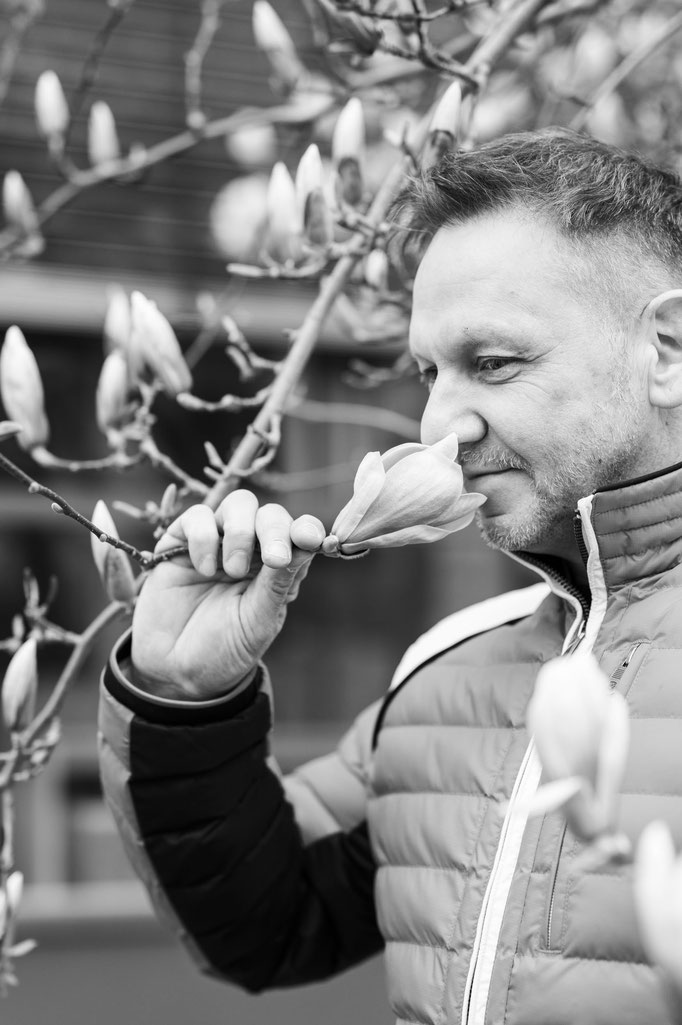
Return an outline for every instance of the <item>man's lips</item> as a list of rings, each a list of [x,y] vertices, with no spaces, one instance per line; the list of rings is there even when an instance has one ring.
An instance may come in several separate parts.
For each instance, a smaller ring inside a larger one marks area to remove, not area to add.
[[[474,480],[480,477],[501,474],[517,469],[512,467],[498,468],[488,468],[490,467],[477,468],[474,473],[465,466],[463,469],[463,475],[467,481]]]

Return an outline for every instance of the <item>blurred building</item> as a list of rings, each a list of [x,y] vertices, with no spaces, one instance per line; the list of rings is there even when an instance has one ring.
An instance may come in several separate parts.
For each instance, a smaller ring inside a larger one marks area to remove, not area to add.
[[[117,630],[111,630],[87,665],[65,707],[63,743],[48,771],[18,794],[18,861],[29,883],[22,934],[41,939],[40,951],[19,964],[21,985],[4,1010],[11,1025],[29,1025],[42,1014],[77,1025],[126,1019],[133,1022],[233,1021],[243,1025],[264,1021],[388,1021],[376,964],[327,990],[254,1001],[200,980],[165,943],[126,864],[100,795],[95,752],[97,673]],[[243,173],[219,138],[155,167],[138,182],[99,186],[79,194],[45,226],[45,250],[34,260],[2,265],[1,325],[20,324],[43,372],[55,454],[81,460],[107,453],[94,421],[94,391],[102,359],[101,329],[110,284],[139,289],[156,300],[188,345],[199,328],[196,294],[208,291],[221,299],[259,351],[275,357],[286,349],[285,329],[297,327],[314,291],[309,288],[228,280],[224,257],[209,228],[211,205],[226,183]],[[277,690],[278,737],[275,750],[285,768],[329,749],[357,712],[382,694],[404,647],[435,620],[456,609],[528,580],[522,569],[483,548],[473,527],[438,545],[379,552],[353,563],[318,558],[269,660]],[[124,151],[134,144],[151,147],[184,130],[183,58],[198,28],[199,4],[193,0],[137,0],[108,41],[89,99],[75,115],[68,151],[78,167],[86,166],[86,122],[91,99],[104,100],[112,107]],[[21,572],[29,566],[45,588],[52,574],[60,581],[51,617],[69,630],[80,631],[104,603],[85,534],[72,521],[53,515],[45,501],[28,495],[13,479],[0,477],[1,636],[9,635],[12,617],[22,607]],[[53,68],[70,96],[77,87],[85,57],[112,9],[100,0],[63,0],[48,5],[26,34],[6,98],[0,108],[0,171],[19,169],[38,204],[59,187],[60,177],[34,127],[33,92],[40,72]],[[263,496],[320,516],[329,525],[347,499],[353,467],[367,450],[386,448],[405,439],[368,425],[291,420],[274,471],[286,489]],[[223,116],[244,105],[262,106],[271,101],[264,58],[253,48],[249,3],[229,3],[204,68],[203,106],[210,117]],[[413,377],[364,392],[353,388],[344,379],[350,359],[358,355],[387,366],[398,350],[359,350],[332,321],[306,376],[307,395],[316,400],[389,408],[417,421],[423,397]],[[88,515],[98,498],[140,505],[158,499],[167,480],[147,468],[122,476],[42,471],[19,454],[16,461]],[[197,476],[205,462],[204,437],[224,452],[245,424],[245,417],[188,415],[161,401],[156,435],[160,446]],[[196,393],[217,399],[234,376],[220,346],[214,348],[196,375]],[[280,8],[305,53],[313,47],[302,8],[291,0]],[[45,694],[63,664],[66,653],[55,647],[40,652]],[[294,162],[307,140],[303,131],[288,130],[278,137],[279,152]],[[116,513],[120,534],[147,548],[151,541],[139,523]]]

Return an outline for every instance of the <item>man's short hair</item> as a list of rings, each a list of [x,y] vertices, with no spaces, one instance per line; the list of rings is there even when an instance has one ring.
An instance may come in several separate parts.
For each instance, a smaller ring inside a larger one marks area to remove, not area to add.
[[[447,154],[425,174],[411,178],[391,208],[397,231],[391,245],[392,256],[411,274],[439,227],[455,225],[482,215],[516,209],[547,219],[581,256],[595,257],[604,272],[628,277],[628,270],[658,279],[661,286],[674,287],[682,285],[682,184],[676,175],[641,158],[569,130],[555,128],[509,135],[474,149]],[[670,280],[661,282],[661,270]],[[603,264],[605,253],[611,268]]]

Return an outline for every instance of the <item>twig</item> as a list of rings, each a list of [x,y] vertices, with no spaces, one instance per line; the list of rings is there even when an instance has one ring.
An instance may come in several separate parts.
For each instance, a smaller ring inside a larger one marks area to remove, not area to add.
[[[59,711],[68,687],[102,631],[113,621],[127,613],[127,607],[118,602],[112,602],[103,609],[95,619],[91,622],[80,636],[48,700],[34,720],[19,737],[19,746],[23,749],[27,748],[49,722]]]
[[[397,412],[372,406],[349,403],[315,401],[307,398],[286,408],[286,416],[307,421],[351,424],[375,427],[412,440],[418,439],[420,427],[419,422]]]
[[[589,116],[590,111],[608,96],[612,94],[627,77],[660,47],[666,44],[682,27],[682,12],[681,11],[662,25],[660,29],[649,39],[629,54],[602,82],[591,99],[576,115],[571,122],[570,128],[578,130],[584,127]]]
[[[189,491],[201,497],[205,497],[210,490],[206,485],[187,474],[168,456],[159,450],[150,434],[140,442],[140,450],[155,467],[165,469],[173,479],[179,482]]]
[[[94,36],[90,50],[83,64],[79,81],[69,101],[70,115],[69,125],[65,134],[65,142],[67,141],[72,127],[76,118],[80,112],[87,96],[96,81],[101,61],[105,50],[111,37],[121,21],[132,5],[133,0],[125,0],[127,2],[109,6],[109,13],[106,21]]]
[[[42,0],[34,0],[33,4],[24,6],[15,11],[10,20],[10,26],[0,51],[0,105],[4,100],[7,94],[16,62],[24,36],[35,19],[43,12],[44,8]]]
[[[210,412],[219,411],[237,412],[247,408],[262,406],[272,390],[273,385],[269,384],[252,396],[242,397],[228,394],[215,401],[204,400],[192,394],[186,393],[178,397],[178,403],[188,409]]]
[[[358,2],[344,2],[338,4],[340,10],[354,13],[378,21],[387,20],[402,26],[403,22],[409,26],[427,23],[438,19],[448,14],[461,12],[482,4],[487,4],[489,0],[451,0],[446,4],[430,13],[424,10],[418,13],[400,13],[377,10]]]
[[[207,119],[201,108],[201,76],[204,61],[220,24],[220,12],[225,0],[203,0],[201,7],[201,19],[199,28],[192,47],[185,56],[185,87],[186,123],[191,130],[196,131],[204,127]]]
[[[104,533],[99,527],[76,510],[61,496],[50,488],[40,484],[18,467],[0,452],[0,467],[16,479],[27,486],[29,493],[34,494],[39,494],[51,501],[53,511],[64,514],[73,519],[96,536],[100,541],[104,540],[113,547],[119,548],[145,568],[147,561],[139,550],[128,543]]]

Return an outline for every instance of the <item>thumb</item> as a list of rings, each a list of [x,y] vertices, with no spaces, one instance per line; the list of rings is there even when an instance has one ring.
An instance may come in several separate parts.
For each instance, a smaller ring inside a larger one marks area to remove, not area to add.
[[[253,598],[263,607],[264,611],[268,609],[273,613],[278,611],[297,597],[301,582],[306,576],[315,553],[308,552],[294,548],[291,562],[288,566],[276,569],[264,565],[251,583]]]

